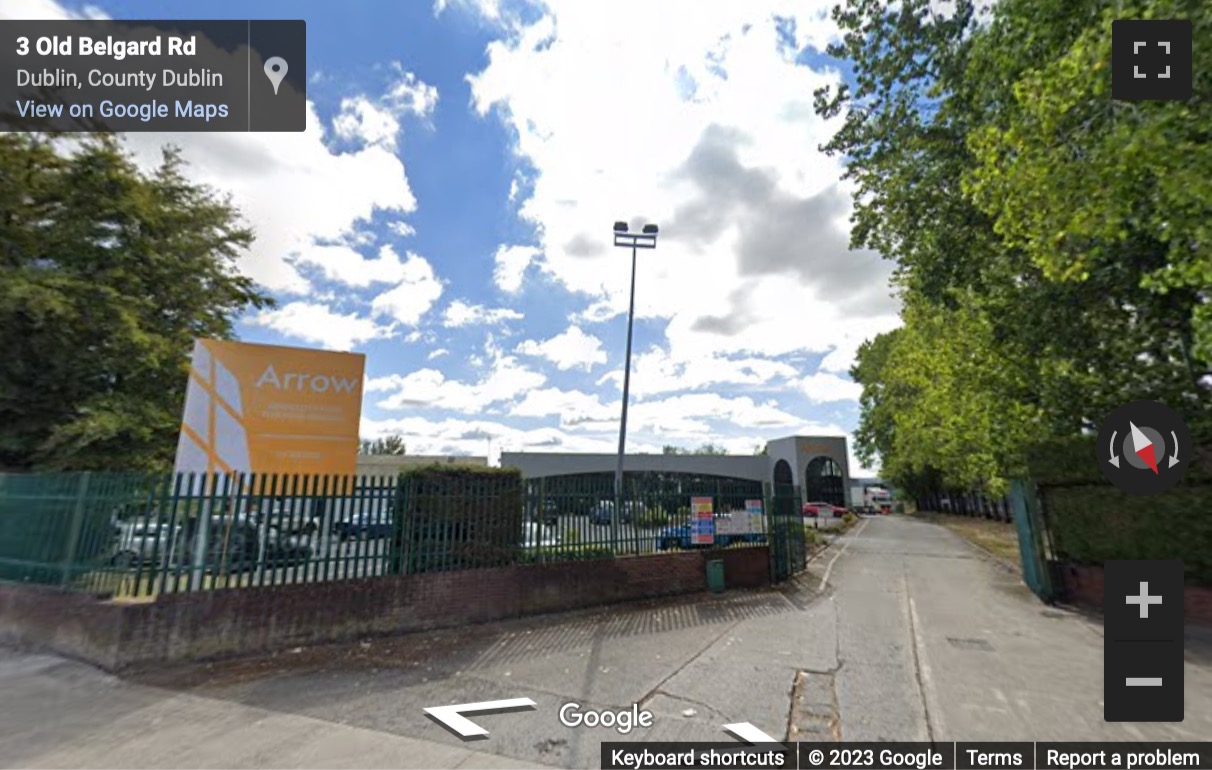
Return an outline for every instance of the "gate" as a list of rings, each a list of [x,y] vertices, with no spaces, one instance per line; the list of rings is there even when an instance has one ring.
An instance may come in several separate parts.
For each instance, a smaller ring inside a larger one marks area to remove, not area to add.
[[[768,509],[770,513],[768,526],[772,582],[780,582],[804,570],[806,563],[806,543],[802,515],[800,509],[800,496],[798,487],[783,485],[775,485],[769,497]]]
[[[1018,537],[1023,576],[1028,587],[1043,601],[1052,603],[1056,598],[1048,560],[1051,552],[1046,525],[1035,486],[1028,481],[1014,480],[1011,486],[1011,500]]]

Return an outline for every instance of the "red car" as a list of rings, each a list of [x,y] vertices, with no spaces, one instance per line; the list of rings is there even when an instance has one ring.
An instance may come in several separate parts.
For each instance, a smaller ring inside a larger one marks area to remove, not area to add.
[[[815,518],[819,516],[830,517],[839,517],[844,513],[843,509],[824,502],[810,502],[803,505],[802,510],[802,516],[807,517]]]

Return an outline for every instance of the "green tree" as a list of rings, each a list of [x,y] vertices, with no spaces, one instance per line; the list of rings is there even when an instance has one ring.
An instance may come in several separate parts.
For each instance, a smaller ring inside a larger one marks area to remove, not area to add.
[[[727,455],[726,449],[711,442],[704,444],[693,450],[679,447],[672,445],[663,445],[662,454],[669,455]]]
[[[1038,415],[1031,399],[1031,378],[1018,367],[1004,367],[1004,357],[994,338],[994,326],[986,315],[966,302],[953,310],[922,302],[905,307],[905,325],[894,338],[880,375],[895,392],[881,406],[893,405],[890,420],[889,462],[885,472],[902,484],[937,470],[945,487],[978,490],[1000,495],[1008,491],[1008,479],[1023,473],[1023,446],[1037,431]]]
[[[233,317],[244,309],[270,306],[273,301],[234,269],[236,256],[254,239],[228,201],[184,178],[182,157],[176,149],[166,148],[160,166],[148,174],[140,170],[112,134],[72,138],[2,133],[0,149],[0,351],[0,465],[21,469],[160,469],[171,465],[177,439],[192,341],[197,337],[231,338]]]
[[[972,3],[961,0],[946,17],[932,12],[929,0],[856,0],[833,11],[844,35],[829,51],[852,65],[855,86],[817,92],[818,113],[841,121],[841,128],[823,149],[846,159],[848,177],[856,184],[853,246],[877,249],[896,263],[895,282],[905,303],[904,328],[863,346],[853,376],[864,388],[858,445],[869,461],[876,453],[898,485],[938,483],[1000,487],[1006,476],[1020,472],[1027,442],[1040,435],[1073,435],[1096,426],[1111,408],[1135,398],[1157,398],[1177,406],[1191,421],[1206,419],[1208,397],[1205,317],[1208,311],[1209,116],[1206,102],[1123,105],[1109,100],[1110,21],[1114,17],[1192,17],[1197,36],[1212,33],[1212,10],[1204,3],[1150,1],[1116,5],[1092,0],[1001,0],[979,24]],[[1208,70],[1197,67],[1196,93],[1208,93]],[[1166,143],[1174,141],[1177,154],[1165,155]]]
[[[398,435],[389,435],[376,439],[362,439],[359,444],[358,453],[362,455],[386,455],[399,456],[406,455],[406,445],[402,436]]]
[[[1175,400],[1208,395],[1198,384],[1212,365],[1212,307],[1206,299],[1212,276],[1212,108],[1208,98],[1143,104],[1115,103],[1110,98],[1111,23],[1117,18],[1191,18],[1197,40],[1212,35],[1212,8],[1205,3],[1149,1],[1106,6],[1087,2],[1086,23],[1072,42],[1017,74],[1010,98],[1001,103],[997,117],[967,139],[979,162],[966,178],[972,199],[994,220],[994,228],[1008,245],[1018,248],[1054,282],[1093,283],[1113,292],[1116,313],[1149,336],[1136,345],[1149,355],[1141,362],[1151,371],[1143,380],[1165,383],[1163,395]],[[1018,53],[1006,34],[996,34],[1022,16],[1014,13],[977,44],[983,59],[995,67]],[[1195,46],[1195,92],[1206,94],[1212,86],[1212,50]]]

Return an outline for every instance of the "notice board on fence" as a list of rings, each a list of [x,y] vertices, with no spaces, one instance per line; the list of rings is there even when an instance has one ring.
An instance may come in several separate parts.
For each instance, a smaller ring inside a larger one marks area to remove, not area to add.
[[[692,522],[691,543],[697,545],[709,545],[714,543],[714,522],[713,501],[712,497],[694,497],[691,501]]]
[[[714,532],[716,536],[728,535],[735,536],[758,534],[765,532],[762,517],[762,500],[747,500],[745,510],[735,510],[714,515]]]

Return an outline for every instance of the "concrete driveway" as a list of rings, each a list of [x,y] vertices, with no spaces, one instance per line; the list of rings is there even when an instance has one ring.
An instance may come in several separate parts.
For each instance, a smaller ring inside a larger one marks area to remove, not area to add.
[[[814,560],[808,573],[776,590],[742,591],[397,638],[285,652],[274,658],[146,672],[122,681],[58,659],[10,653],[0,659],[0,765],[15,767],[597,767],[602,740],[729,740],[722,725],[747,721],[779,740],[1194,740],[1212,735],[1212,634],[1192,629],[1188,641],[1186,721],[1180,724],[1106,724],[1101,717],[1102,638],[1099,619],[1041,605],[1009,571],[936,524],[893,516],[866,518]],[[428,719],[422,708],[524,697],[536,702],[535,710],[471,717],[490,732],[486,739],[466,743]],[[623,735],[609,729],[564,726],[558,711],[571,702],[577,709],[630,710],[633,705],[653,713],[653,726]]]

